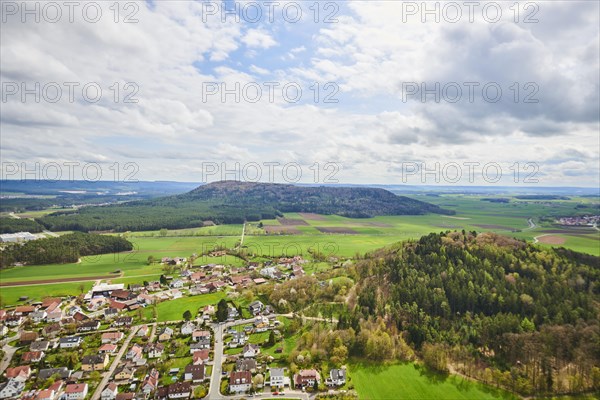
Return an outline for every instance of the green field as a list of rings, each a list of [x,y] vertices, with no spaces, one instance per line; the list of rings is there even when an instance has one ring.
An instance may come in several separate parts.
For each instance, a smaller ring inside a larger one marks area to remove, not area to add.
[[[361,400],[397,400],[401,399],[422,400],[470,400],[503,399],[518,399],[514,395],[455,376],[446,376],[428,372],[424,368],[411,363],[390,365],[390,366],[371,364],[356,363],[349,366],[349,375]]]
[[[59,297],[73,295],[77,295],[81,293],[82,284],[84,292],[86,292],[92,287],[93,281],[75,283],[71,282],[67,283],[50,284],[7,287],[0,287],[0,295],[2,299],[2,302],[8,305],[16,304],[21,296],[28,296],[30,300],[40,300],[46,297]]]
[[[226,292],[216,292],[208,294],[186,297],[174,300],[162,302],[156,305],[157,319],[158,322],[174,321],[179,321],[183,319],[183,314],[186,310],[190,310],[194,316],[198,312],[200,308],[210,304],[217,304],[222,299],[226,297]],[[151,306],[145,308],[143,312],[144,318],[151,319],[153,315],[153,307]]]

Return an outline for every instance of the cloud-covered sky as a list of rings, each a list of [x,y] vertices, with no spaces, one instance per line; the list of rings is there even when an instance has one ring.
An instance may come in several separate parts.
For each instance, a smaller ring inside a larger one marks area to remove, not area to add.
[[[116,165],[126,175],[125,163],[134,163],[137,179],[195,181],[243,177],[261,166],[263,179],[284,181],[300,169],[303,182],[327,182],[328,175],[343,183],[455,183],[457,171],[462,174],[461,184],[468,184],[469,172],[473,172],[473,184],[507,184],[553,186],[598,186],[600,177],[599,3],[595,1],[489,2],[480,3],[375,1],[313,2],[226,1],[80,2],[70,8],[64,3],[30,2],[26,11],[22,2],[2,1],[1,58],[2,92],[0,138],[3,166],[29,168],[50,163],[98,163],[109,180]],[[498,165],[503,177],[494,182]]]

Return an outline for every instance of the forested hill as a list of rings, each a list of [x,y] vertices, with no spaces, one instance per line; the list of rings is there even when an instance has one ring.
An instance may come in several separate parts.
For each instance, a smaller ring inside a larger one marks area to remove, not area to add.
[[[227,204],[238,204],[243,206],[260,205],[273,208],[282,212],[307,212],[323,214],[335,214],[350,217],[362,218],[380,215],[415,215],[429,213],[450,213],[435,205],[402,196],[398,196],[384,189],[356,187],[330,187],[326,186],[312,187],[288,185],[284,184],[252,183],[229,181],[223,181],[199,187],[188,193],[177,197],[200,200],[220,200]]]
[[[307,187],[281,184],[253,183],[230,181],[222,181],[201,186],[185,194],[109,206],[81,208],[77,213],[56,213],[38,220],[51,230],[69,230],[92,231],[114,230],[118,231],[133,230],[148,230],[166,228],[172,229],[202,226],[203,221],[212,221],[216,223],[239,223],[274,218],[284,212],[307,212],[325,214],[335,214],[350,217],[370,217],[378,215],[415,215],[429,213],[451,213],[435,205],[401,196],[397,196],[383,189],[347,187]]]
[[[410,241],[375,252],[356,266],[358,302],[352,320],[380,318],[388,322],[388,327],[423,353],[425,358],[440,369],[446,369],[449,364],[474,377],[525,394],[537,394],[600,389],[600,331],[599,320],[600,280],[600,258],[561,249],[543,248],[491,233],[450,232],[442,234],[430,234],[417,241]]]

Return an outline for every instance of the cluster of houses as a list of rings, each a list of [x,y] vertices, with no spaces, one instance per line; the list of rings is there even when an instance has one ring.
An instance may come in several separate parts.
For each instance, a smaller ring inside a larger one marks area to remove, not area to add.
[[[204,383],[209,377],[206,373],[206,365],[210,359],[210,352],[212,348],[212,333],[208,329],[197,326],[195,322],[189,321],[184,323],[180,327],[174,326],[165,326],[157,327],[154,336],[156,340],[148,340],[144,343],[134,343],[128,347],[124,357],[116,368],[112,381],[116,385],[132,389],[131,396],[141,396],[145,398],[152,396],[156,399],[168,399],[189,398],[195,386]],[[190,337],[189,352],[192,356],[192,362],[185,367],[182,374],[177,367],[168,372],[173,377],[181,376],[181,380],[173,379],[173,383],[166,385],[161,385],[160,372],[154,367],[146,374],[138,385],[133,384],[137,369],[143,366],[157,365],[167,360],[173,355],[169,354],[169,343],[178,338]],[[114,400],[107,392],[103,400]],[[135,334],[141,336],[141,327]]]
[[[565,217],[557,218],[556,222],[561,225],[570,226],[596,226],[600,224],[600,215],[587,215],[583,216],[579,216]]]
[[[9,328],[16,332],[15,340],[19,349],[13,357],[13,367],[7,368],[4,374],[5,381],[0,384],[0,399],[15,398],[33,400],[50,400],[61,399],[72,400],[85,399],[88,395],[89,387],[85,380],[85,375],[95,371],[103,371],[109,365],[109,354],[100,352],[84,356],[79,360],[80,370],[75,371],[64,366],[52,365],[43,361],[50,355],[72,350],[79,350],[84,340],[82,335],[100,328],[100,322],[91,319],[82,312],[80,307],[65,302],[60,298],[47,298],[42,301],[16,307],[10,311],[0,310],[0,332],[3,337],[9,334]],[[44,389],[26,389],[28,381],[34,381],[41,386],[51,378],[54,380]],[[71,334],[66,333],[66,327],[70,327]]]
[[[77,298],[50,298],[0,311],[0,337],[5,337],[13,332],[18,332],[18,349],[0,384],[0,399],[57,400],[84,400],[91,396],[95,383],[89,380],[91,374],[105,374],[114,358],[124,346],[125,340],[134,325],[134,311],[162,301],[176,299],[185,295],[203,294],[230,288],[239,289],[273,280],[293,279],[304,275],[303,258],[298,256],[259,263],[250,263],[245,267],[235,267],[213,264],[191,267],[187,259],[180,257],[161,259],[162,263],[177,266],[185,266],[178,277],[161,277],[162,280],[129,285],[105,283],[97,283],[86,294]],[[107,385],[101,389],[101,400],[135,400],[139,398],[174,399],[189,398],[197,386],[209,380],[206,367],[210,361],[213,340],[211,331],[193,321],[175,325],[137,325],[131,340],[115,368]],[[273,307],[256,300],[248,305],[248,310],[254,317],[253,323],[241,330],[229,329],[228,348],[241,348],[241,353],[233,357],[235,367],[228,377],[230,393],[242,393],[251,389],[253,374],[269,372],[264,384],[275,388],[312,386],[322,378],[316,370],[302,370],[292,377],[286,376],[286,368],[262,368],[261,346],[249,342],[250,335],[272,329],[280,337]],[[172,341],[183,338],[193,360],[183,368],[169,371],[169,385],[163,385],[166,379],[159,371],[158,365],[173,357]],[[74,352],[80,355],[77,361],[68,365],[55,365],[56,354]],[[345,384],[345,370],[332,370],[326,383],[334,387]],[[204,320],[211,320],[215,312],[215,305],[208,305],[199,311]],[[228,322],[241,317],[239,309],[229,305],[228,310]],[[284,349],[278,348],[275,353],[281,353]]]

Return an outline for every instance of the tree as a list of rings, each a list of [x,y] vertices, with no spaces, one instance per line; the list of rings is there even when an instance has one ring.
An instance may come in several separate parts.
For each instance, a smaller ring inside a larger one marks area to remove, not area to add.
[[[160,229],[159,234],[162,238],[163,237],[167,236],[168,230],[166,228],[161,228],[163,229]]]
[[[275,335],[273,331],[274,330],[271,330],[269,336],[268,341],[267,343],[269,347],[273,346],[274,345],[276,341],[275,339]]]
[[[149,255],[147,259],[147,264],[150,265],[154,264],[156,261],[155,257],[151,255]]]
[[[228,307],[227,302],[225,299],[221,299],[218,304],[217,306],[216,315],[217,321],[222,322],[226,321],[228,317]]]
[[[97,382],[101,380],[102,376],[99,371],[94,371],[90,373],[90,379],[93,381]]]
[[[441,372],[448,372],[448,365],[447,355],[445,350],[441,344],[435,344],[425,343],[423,346],[423,358],[426,366],[436,371]]]
[[[167,285],[168,283],[168,281],[165,275],[164,274],[160,276],[160,283],[163,285]]]
[[[535,331],[535,326],[534,322],[525,317],[522,321],[520,325],[522,330],[525,332],[531,332]]]
[[[186,310],[183,314],[183,319],[186,321],[190,321],[192,318],[192,314],[190,310]]]
[[[264,377],[263,375],[259,373],[253,379],[253,384],[255,388],[257,388],[262,387],[262,386],[264,382]]]

